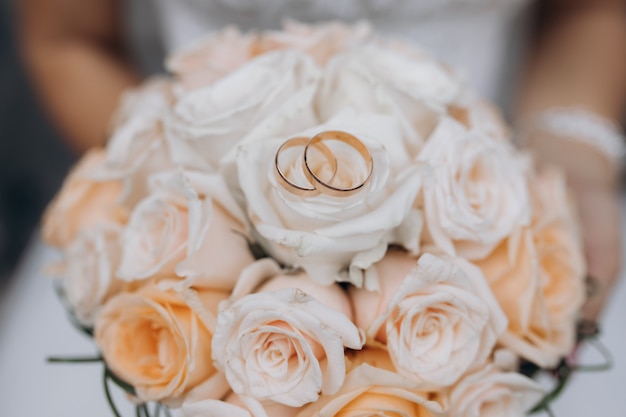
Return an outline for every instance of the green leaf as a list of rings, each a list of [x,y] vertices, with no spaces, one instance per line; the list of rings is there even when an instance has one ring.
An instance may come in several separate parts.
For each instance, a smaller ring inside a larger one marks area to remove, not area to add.
[[[550,416],[555,416],[549,406],[558,398],[565,388],[574,372],[599,372],[611,370],[613,366],[613,359],[609,350],[597,340],[599,333],[594,323],[592,331],[584,332],[579,332],[579,336],[578,340],[586,342],[595,348],[605,358],[605,363],[594,365],[570,365],[567,361],[567,359],[563,359],[557,368],[552,371],[557,381],[557,383],[553,390],[546,395],[531,411],[530,414],[538,413],[543,411],[547,412]],[[585,323],[585,327],[589,327]]]
[[[545,411],[552,415],[552,413],[549,406],[563,391],[569,381],[572,374],[572,368],[567,364],[566,360],[563,359],[555,371],[558,382],[554,389],[545,396],[530,412],[531,415],[539,412]]]
[[[144,403],[136,406],[136,417],[150,417],[150,412],[149,414],[148,408],[146,403]]]
[[[603,345],[597,340],[594,339],[586,341],[591,345],[603,356],[605,362],[601,364],[591,365],[578,365],[572,368],[576,371],[583,372],[600,372],[607,371],[612,369],[614,365],[614,361],[611,352]]]
[[[110,380],[111,376],[107,367],[104,368],[103,377],[103,384],[106,397],[106,398],[111,410],[113,413],[115,417],[121,417],[121,415],[115,405],[110,392],[108,382]]]
[[[100,356],[95,357],[48,357],[47,360],[48,363],[98,363],[103,362],[103,358]]]
[[[522,361],[519,367],[519,371],[521,374],[526,376],[530,378],[534,377],[541,369],[540,367],[533,363],[528,361]]]
[[[81,333],[85,334],[88,338],[93,338],[93,328],[84,325],[77,319],[75,314],[70,304],[67,300],[64,289],[61,284],[57,281],[54,285],[55,292],[56,292],[58,297],[65,308],[67,314],[70,321]]]
[[[126,382],[124,381],[113,373],[107,366],[106,368],[106,372],[107,374],[109,379],[116,385],[123,390],[129,394],[133,396],[136,396],[136,392],[134,387]]]
[[[236,234],[240,236],[246,240],[249,249],[254,258],[258,260],[260,259],[267,258],[268,254],[262,246],[262,245],[249,239],[247,236],[239,231],[233,229],[231,232]]]
[[[93,328],[85,326],[79,322],[75,315],[74,314],[71,310],[68,310],[67,313],[71,323],[73,324],[75,328],[88,337],[92,339],[94,335],[94,331]]]

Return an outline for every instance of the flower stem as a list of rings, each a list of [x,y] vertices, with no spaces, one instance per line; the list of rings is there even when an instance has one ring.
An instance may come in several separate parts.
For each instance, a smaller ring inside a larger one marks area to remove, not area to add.
[[[48,363],[97,363],[103,361],[103,357],[97,356],[99,357],[48,357],[47,360]]]

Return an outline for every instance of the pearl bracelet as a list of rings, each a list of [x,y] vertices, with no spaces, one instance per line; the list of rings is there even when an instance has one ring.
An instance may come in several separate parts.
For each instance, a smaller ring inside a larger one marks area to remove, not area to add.
[[[541,113],[530,119],[530,122],[523,125],[522,133],[517,138],[518,145],[523,146],[531,134],[537,132],[544,132],[564,139],[576,141],[586,144],[604,155],[620,170],[624,168],[624,158],[626,154],[626,146],[625,139],[619,126],[604,117],[580,108],[554,108]]]

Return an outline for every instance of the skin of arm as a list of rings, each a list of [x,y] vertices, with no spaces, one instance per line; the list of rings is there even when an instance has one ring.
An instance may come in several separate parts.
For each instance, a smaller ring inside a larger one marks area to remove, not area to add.
[[[522,82],[518,113],[520,120],[554,107],[581,107],[619,124],[624,115],[626,94],[626,0],[551,0],[544,3],[545,20],[539,25],[530,62]],[[586,145],[545,135],[538,134],[530,137],[527,143],[529,149],[541,163],[555,164],[564,168],[577,203],[584,241],[588,273],[599,282],[597,294],[589,299],[583,313],[584,318],[595,320],[599,317],[619,273],[622,241],[618,188],[619,174],[602,154]]]
[[[21,48],[24,62],[42,102],[52,120],[73,149],[80,153],[91,147],[104,145],[106,137],[109,120],[118,103],[121,92],[140,80],[125,56],[122,37],[120,1],[110,0],[24,0],[18,4]]]

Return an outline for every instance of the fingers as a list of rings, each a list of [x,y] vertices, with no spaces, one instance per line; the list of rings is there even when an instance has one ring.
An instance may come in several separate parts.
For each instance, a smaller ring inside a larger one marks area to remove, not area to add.
[[[593,190],[578,191],[578,200],[588,274],[597,281],[597,291],[590,297],[583,310],[583,318],[591,320],[598,319],[612,292],[613,287],[619,275],[621,267],[622,242],[621,235],[621,221],[619,201],[615,192],[610,189],[595,189]]]

